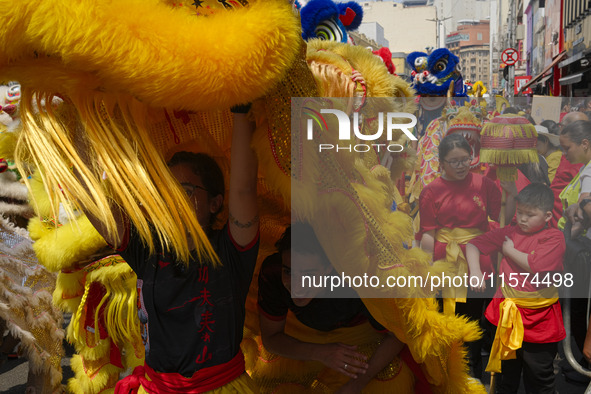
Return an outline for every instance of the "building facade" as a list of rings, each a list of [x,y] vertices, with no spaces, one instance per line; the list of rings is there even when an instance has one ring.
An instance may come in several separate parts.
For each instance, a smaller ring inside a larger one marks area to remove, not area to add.
[[[472,82],[482,81],[488,86],[489,76],[490,52],[489,46],[490,44],[490,24],[488,20],[482,20],[478,21],[470,20],[459,21],[458,29],[447,36],[445,42],[447,48],[453,53],[460,58],[460,63],[462,67],[463,78]]]
[[[566,52],[566,59],[559,64],[561,75],[559,82],[562,88],[562,96],[591,96],[591,4],[586,0],[562,0],[562,21],[564,29],[564,49]]]
[[[376,42],[379,47],[389,47],[389,41],[385,38],[383,26],[377,22],[362,22],[357,31],[357,32]]]
[[[409,53],[415,51],[425,51],[428,49],[435,48],[437,44],[437,23],[430,20],[437,20],[436,7],[419,5],[417,6],[406,6],[402,3],[386,1],[357,1],[363,8],[364,15],[363,22],[367,23],[378,22],[384,29],[384,37],[389,43],[389,49],[393,52],[400,52]]]

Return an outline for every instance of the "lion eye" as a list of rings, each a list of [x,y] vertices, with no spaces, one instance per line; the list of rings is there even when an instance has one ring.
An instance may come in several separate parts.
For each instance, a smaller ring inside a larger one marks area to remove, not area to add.
[[[340,28],[338,24],[332,19],[327,19],[318,24],[315,30],[316,37],[322,40],[341,42],[343,39],[343,33]]]
[[[434,66],[435,73],[436,72],[440,72],[446,69],[447,65],[447,60],[445,59],[440,59]]]

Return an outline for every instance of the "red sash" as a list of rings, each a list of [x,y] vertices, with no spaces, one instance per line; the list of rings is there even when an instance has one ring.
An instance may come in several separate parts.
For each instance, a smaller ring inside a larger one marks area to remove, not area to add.
[[[407,365],[413,373],[415,377],[415,390],[414,390],[416,394],[432,394],[431,388],[424,374],[419,365],[414,359],[408,347],[406,345],[401,352],[400,357]]]
[[[146,364],[139,366],[134,369],[133,374],[128,376],[117,383],[115,389],[115,394],[137,394],[140,384],[149,394],[170,394],[181,393],[194,394],[203,393],[223,386],[239,377],[245,370],[245,363],[243,354],[240,350],[234,358],[223,364],[202,369],[198,371],[190,378],[186,378],[177,373],[159,373],[155,371]]]

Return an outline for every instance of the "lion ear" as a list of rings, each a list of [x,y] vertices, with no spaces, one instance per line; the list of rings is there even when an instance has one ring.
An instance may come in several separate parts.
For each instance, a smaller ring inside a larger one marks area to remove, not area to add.
[[[428,57],[427,53],[418,51],[414,52],[412,52],[408,55],[406,60],[408,65],[415,71],[417,71],[416,65],[415,64],[415,60],[420,57],[424,57],[425,59]]]
[[[363,17],[363,10],[361,6],[356,2],[351,1],[346,3],[337,3],[339,10],[339,19],[343,24],[348,31],[355,30],[359,27],[362,21]]]

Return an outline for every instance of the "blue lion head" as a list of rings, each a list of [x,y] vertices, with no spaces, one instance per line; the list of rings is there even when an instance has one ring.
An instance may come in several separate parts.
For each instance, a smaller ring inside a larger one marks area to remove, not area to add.
[[[348,37],[347,31],[356,30],[361,23],[363,15],[362,7],[357,3],[353,1],[345,3],[336,3],[331,0],[312,0],[302,7],[300,13],[302,28],[302,37],[306,40],[316,38],[340,42],[347,43]]]
[[[454,90],[453,95],[457,97],[465,97],[467,94],[460,71],[461,67],[459,63],[459,58],[446,48],[440,48],[429,54],[422,52],[412,52],[407,57],[407,62],[413,70],[411,74],[413,86],[419,95],[446,96],[452,81],[454,81]]]

